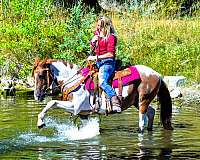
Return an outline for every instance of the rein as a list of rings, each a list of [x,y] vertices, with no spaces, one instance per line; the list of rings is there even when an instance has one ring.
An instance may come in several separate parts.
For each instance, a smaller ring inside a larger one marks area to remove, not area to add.
[[[69,94],[76,89],[90,76],[91,76],[91,72],[90,71],[87,75],[77,82],[72,86],[71,87],[66,89],[63,93],[63,95],[62,99],[66,101],[67,101],[68,97]]]
[[[52,74],[51,70],[48,68],[44,68],[42,69],[36,69],[35,72],[46,71],[47,71],[47,86],[48,86],[45,91],[45,94],[47,94],[47,91],[50,90],[51,91],[56,88],[58,88],[62,85],[59,84],[55,87],[51,89],[50,86],[51,85],[50,82],[50,77],[49,79],[50,75],[52,79],[52,84],[55,83],[55,79],[53,75]]]
[[[88,69],[89,67],[90,72],[80,80],[77,82],[72,86],[68,88],[64,91],[63,92],[63,100],[67,100],[69,94],[76,89],[87,79],[89,78],[87,77],[91,77],[96,71],[96,70],[93,63],[89,61],[87,65]],[[81,67],[72,77],[68,79],[68,81],[72,79],[75,75],[79,74],[82,69]],[[67,82],[63,85],[62,90],[64,90],[64,87],[71,82]]]
[[[75,80],[71,81],[69,80],[71,80],[77,75],[79,74],[82,69],[81,67],[75,74],[68,79],[67,80],[62,86],[62,91],[66,85],[74,81]],[[69,83],[69,81],[70,81],[70,82]]]

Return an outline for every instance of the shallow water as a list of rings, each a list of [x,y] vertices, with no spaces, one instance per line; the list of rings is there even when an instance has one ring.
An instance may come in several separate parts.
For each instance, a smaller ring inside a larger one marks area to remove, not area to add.
[[[32,96],[28,98],[4,99],[1,96],[0,107],[1,111],[0,118],[0,159],[85,159],[176,159],[200,159],[200,107],[199,103],[181,103],[175,104],[179,107],[173,107],[173,121],[174,131],[165,131],[159,124],[159,114],[157,110],[156,114],[153,132],[146,132],[142,135],[137,133],[138,119],[138,113],[135,108],[131,108],[121,114],[106,116],[96,117],[92,116],[90,122],[82,126],[79,119],[76,120],[76,125],[71,121],[75,121],[75,117],[71,119],[69,114],[60,109],[50,110],[45,120],[46,124],[45,128],[40,130],[36,128],[37,115],[42,109],[46,103],[38,103],[34,101]]]

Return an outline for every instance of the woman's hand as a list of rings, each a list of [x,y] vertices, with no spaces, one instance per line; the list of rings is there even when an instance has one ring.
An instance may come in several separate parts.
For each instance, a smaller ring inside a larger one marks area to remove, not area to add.
[[[93,61],[97,60],[97,56],[89,56],[87,59],[87,61]]]
[[[98,41],[98,35],[96,35],[92,38],[92,42],[94,42]]]

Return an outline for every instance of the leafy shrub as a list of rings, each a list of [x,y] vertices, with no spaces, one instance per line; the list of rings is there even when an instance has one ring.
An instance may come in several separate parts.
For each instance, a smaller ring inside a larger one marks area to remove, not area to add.
[[[60,49],[60,53],[52,56],[55,58],[59,58],[68,60],[72,62],[78,63],[82,61],[80,60],[85,60],[88,55],[88,53],[90,50],[89,40],[90,40],[93,34],[91,27],[94,22],[95,18],[96,20],[96,16],[93,12],[93,9],[89,12],[84,11],[84,7],[80,1],[77,5],[76,3],[75,6],[70,10],[69,19],[66,25],[66,32],[63,38],[64,42],[63,43],[59,45]]]
[[[90,50],[89,41],[93,34],[92,27],[96,18],[93,10],[86,11],[81,1],[72,5],[73,7],[68,10],[62,7],[54,7],[54,0],[39,0],[35,1],[25,0],[16,0],[14,1],[3,1],[0,9],[1,13],[0,30],[0,66],[3,70],[8,72],[7,75],[11,77],[13,73],[19,66],[19,78],[25,79],[28,74],[30,75],[35,57],[45,58],[46,56],[54,58],[63,59],[83,65]],[[124,64],[143,64],[151,67],[164,75],[183,75],[194,81],[200,81],[199,58],[200,46],[199,41],[200,37],[199,6],[199,2],[195,1],[189,8],[190,14],[186,14],[189,10],[183,12],[182,7],[186,4],[186,0],[180,0],[176,1],[172,0],[168,1],[146,1],[146,3],[139,3],[139,7],[134,10],[125,11],[121,13],[106,12],[101,14],[108,14],[112,19],[118,34],[117,58],[122,60]],[[189,17],[193,15],[195,17]]]

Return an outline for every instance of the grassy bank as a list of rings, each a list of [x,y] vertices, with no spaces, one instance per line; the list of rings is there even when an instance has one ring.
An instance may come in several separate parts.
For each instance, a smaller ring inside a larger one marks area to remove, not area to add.
[[[10,75],[17,74],[20,78],[25,79],[31,72],[35,57],[47,57],[63,59],[83,65],[90,50],[89,40],[92,36],[95,20],[97,16],[93,10],[85,10],[85,8],[81,3],[76,5],[72,8],[67,10],[61,7],[55,7],[52,0],[42,1],[26,1],[16,0],[15,4],[13,0],[11,4],[2,5],[1,11],[0,22],[1,26],[0,33],[1,38],[0,42],[0,67],[3,69],[1,73]],[[111,17],[115,26],[118,36],[118,40],[117,57],[123,60],[124,64],[143,64],[151,67],[163,75],[182,75],[191,81],[200,82],[200,25],[200,18],[196,17],[185,18],[174,15],[170,17],[169,15],[161,16],[157,12],[157,16],[142,16],[138,11],[124,11],[123,13],[109,12],[100,14],[105,14]]]
[[[114,15],[113,18],[120,40],[125,42],[119,46],[118,53],[119,57],[125,57],[125,59],[130,61],[131,64],[143,64],[149,66],[153,68],[159,72],[164,75],[181,75],[186,76],[189,80],[194,81],[200,82],[200,23],[200,19],[163,19],[141,18],[137,18],[131,15],[127,18],[121,17]]]

